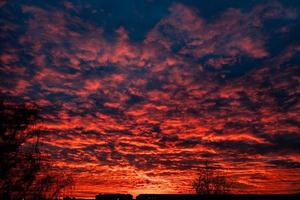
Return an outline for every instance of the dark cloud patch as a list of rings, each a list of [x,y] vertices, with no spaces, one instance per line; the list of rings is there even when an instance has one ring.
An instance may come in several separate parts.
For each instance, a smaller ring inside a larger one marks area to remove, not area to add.
[[[183,148],[192,148],[199,144],[201,144],[201,140],[200,142],[199,139],[195,138],[189,138],[191,139],[186,139],[182,141],[178,141],[176,145],[177,146]]]
[[[266,138],[269,143],[259,143],[244,141],[234,141],[226,140],[222,141],[210,142],[207,145],[220,149],[220,151],[224,151],[224,153],[228,152],[232,152],[244,154],[253,155],[257,154],[260,155],[278,153],[281,155],[288,153],[289,154],[299,152],[298,150],[299,142],[299,135],[297,134],[285,133],[287,134],[281,134],[262,136]]]
[[[136,95],[130,95],[130,96],[126,103],[130,106],[136,104],[140,103],[144,101],[144,98],[140,96]]]
[[[229,152],[245,154],[253,155],[258,154],[272,153],[274,149],[272,146],[273,145],[268,145],[253,143],[248,142],[244,141],[235,141],[225,140],[227,141],[210,142],[212,143],[208,144],[218,149],[222,152],[223,151],[224,153]]]
[[[104,76],[117,72],[118,68],[115,66],[99,66],[91,68],[89,68],[88,66],[84,68],[82,72],[82,75],[88,78],[96,77],[97,78],[102,78]]]
[[[289,169],[294,168],[300,168],[300,162],[293,161],[291,160],[272,160],[268,162],[269,164],[274,165],[278,167],[287,168]]]
[[[300,135],[296,133],[280,133],[282,134],[270,135],[265,136],[267,139],[275,145],[274,150],[284,151],[291,152],[299,152],[300,139]]]

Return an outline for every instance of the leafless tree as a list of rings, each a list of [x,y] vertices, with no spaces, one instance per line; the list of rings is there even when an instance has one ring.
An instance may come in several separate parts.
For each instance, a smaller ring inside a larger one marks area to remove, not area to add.
[[[50,160],[40,154],[40,132],[34,125],[40,120],[39,111],[33,104],[16,104],[6,100],[4,98],[0,98],[0,163],[0,199],[53,199],[57,197],[62,189],[72,183],[72,179],[61,175],[57,175],[50,172]]]
[[[232,182],[228,180],[228,178],[224,172],[223,173],[219,171],[211,166],[210,165],[208,161],[206,161],[204,167],[200,169],[198,177],[194,180],[192,185],[195,190],[197,194],[205,195],[220,194],[227,194],[229,193],[232,186]]]

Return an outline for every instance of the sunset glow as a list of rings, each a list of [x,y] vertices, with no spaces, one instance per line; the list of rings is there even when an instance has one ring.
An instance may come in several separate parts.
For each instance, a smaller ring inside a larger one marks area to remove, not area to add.
[[[233,193],[300,193],[300,56],[299,17],[300,5],[298,1],[210,1],[173,1],[169,0],[121,1],[29,1],[18,0],[0,2],[1,45],[0,58],[0,95],[11,97],[12,101],[20,102],[25,101],[33,102],[40,108],[43,119],[37,126],[41,131],[41,151],[52,159],[56,170],[71,174],[76,182],[70,194],[79,197],[93,197],[99,193],[129,193],[135,195],[146,193],[194,193],[191,183],[206,160],[222,171],[226,172],[237,183]]]

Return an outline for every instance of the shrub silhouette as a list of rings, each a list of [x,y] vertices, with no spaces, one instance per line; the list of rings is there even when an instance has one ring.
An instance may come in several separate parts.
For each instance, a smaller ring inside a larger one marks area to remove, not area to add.
[[[228,178],[225,174],[220,172],[214,168],[210,166],[208,161],[206,161],[204,167],[200,169],[198,177],[194,180],[192,185],[195,190],[197,194],[205,195],[220,194],[228,194],[230,191],[231,186],[232,188],[232,182],[228,180]]]
[[[56,198],[61,190],[72,183],[72,179],[68,177],[66,178],[62,175],[51,174],[46,168],[49,168],[49,161],[40,153],[39,146],[40,131],[35,126],[38,121],[41,120],[38,108],[32,104],[18,104],[12,103],[8,100],[1,97],[0,100],[0,152],[0,199],[51,199]]]

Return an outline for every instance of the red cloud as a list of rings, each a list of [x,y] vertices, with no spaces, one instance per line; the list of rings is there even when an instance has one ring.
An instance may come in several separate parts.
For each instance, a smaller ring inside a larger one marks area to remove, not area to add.
[[[247,12],[236,9],[228,9],[217,18],[209,21],[202,18],[196,9],[180,4],[173,4],[169,10],[169,14],[160,20],[146,35],[144,41],[132,42],[125,27],[116,28],[116,37],[109,41],[104,35],[104,29],[61,10],[47,10],[32,6],[23,6],[23,12],[30,15],[27,25],[26,33],[20,36],[17,40],[23,49],[10,48],[1,54],[1,71],[6,74],[0,86],[1,90],[10,95],[35,100],[41,107],[45,121],[38,126],[45,131],[42,140],[45,152],[50,154],[59,168],[74,172],[77,183],[75,194],[79,196],[91,196],[100,192],[160,193],[191,192],[190,182],[197,170],[207,158],[234,176],[242,189],[235,192],[289,192],[295,181],[299,180],[298,169],[290,169],[288,165],[298,166],[300,152],[296,148],[299,137],[299,105],[296,94],[299,90],[298,65],[287,64],[300,49],[298,45],[291,45],[275,58],[271,58],[271,54],[266,47],[267,35],[263,34],[264,22],[271,18],[282,18],[291,11],[278,4],[257,6]],[[253,70],[234,78],[225,78],[231,75],[229,65],[244,70],[240,58],[245,57],[253,59],[265,59],[261,66],[253,66]],[[21,62],[21,51],[26,51],[29,61],[28,66]],[[278,181],[280,176],[289,177],[288,181],[278,183],[278,191],[271,185]],[[79,12],[73,4],[68,3],[64,5],[69,10]],[[79,32],[69,25],[81,27]],[[284,141],[280,135],[287,135]],[[290,14],[288,18],[293,18],[295,14]],[[270,162],[276,156],[278,160]]]

